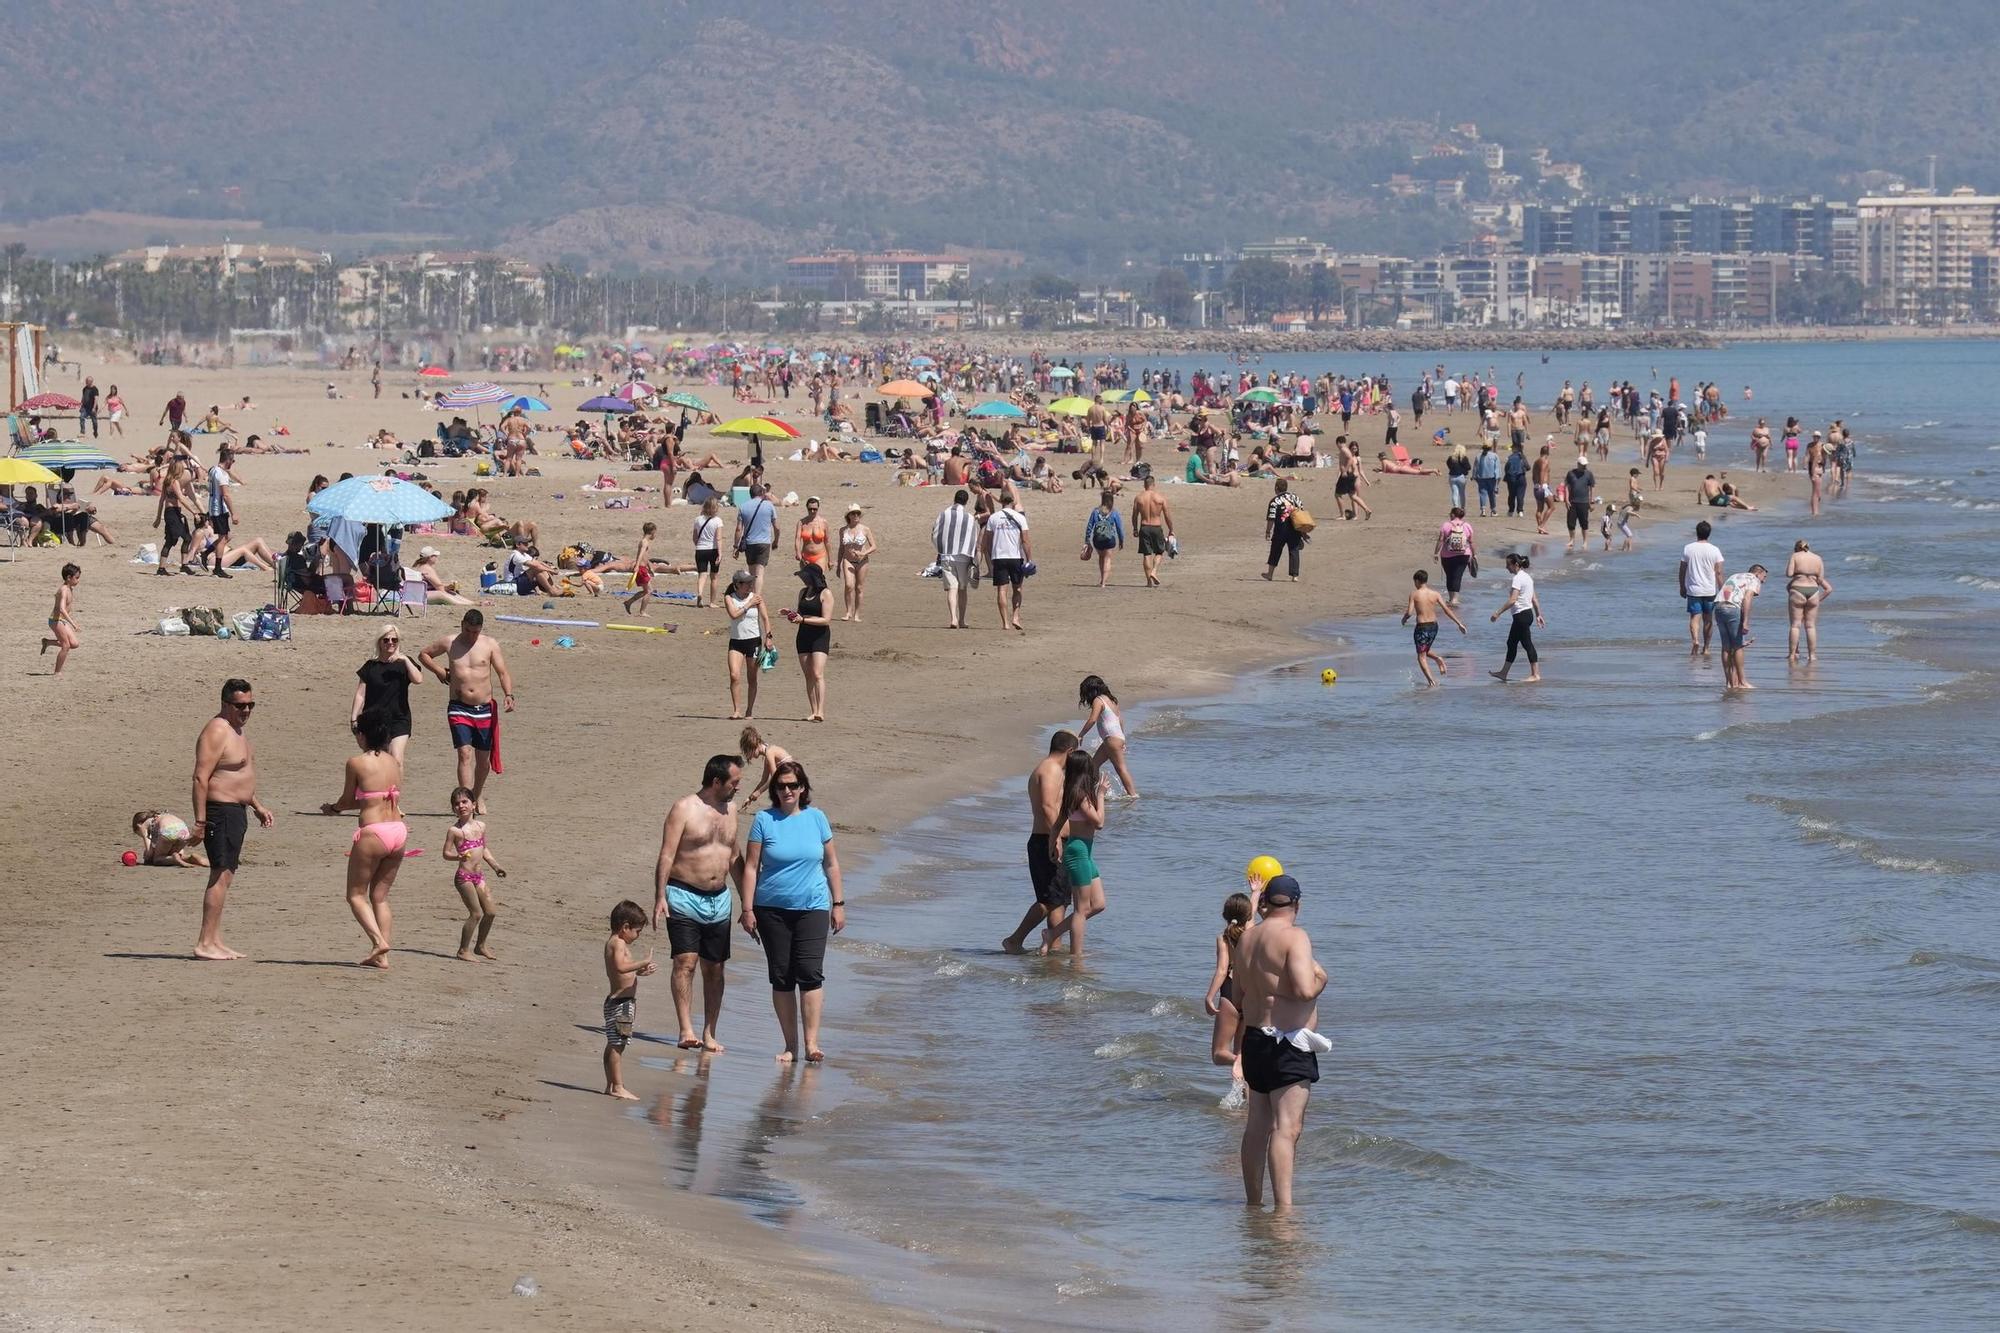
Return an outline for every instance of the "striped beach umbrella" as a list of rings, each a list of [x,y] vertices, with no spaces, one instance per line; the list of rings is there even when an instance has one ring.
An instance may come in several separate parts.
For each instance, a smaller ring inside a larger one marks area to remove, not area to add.
[[[19,456],[54,471],[71,470],[117,470],[119,463],[101,451],[79,441],[47,441],[20,451]]]
[[[500,403],[516,395],[511,391],[489,382],[473,382],[459,385],[447,391],[438,402],[439,407],[447,409],[469,408]]]

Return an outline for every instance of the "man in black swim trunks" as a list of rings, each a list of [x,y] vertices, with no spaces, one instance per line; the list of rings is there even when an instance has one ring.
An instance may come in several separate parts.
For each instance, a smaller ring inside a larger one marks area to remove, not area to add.
[[[1585,550],[1589,549],[1592,500],[1595,483],[1594,474],[1580,456],[1578,460],[1565,476],[1567,542],[1566,550],[1571,549],[1580,540]]]
[[[1002,941],[1003,952],[1023,953],[1028,934],[1044,921],[1052,928],[1060,925],[1071,905],[1073,891],[1060,864],[1049,855],[1049,831],[1061,810],[1062,782],[1065,759],[1079,745],[1077,735],[1062,729],[1051,737],[1048,754],[1031,773],[1028,789],[1033,825],[1027,844],[1028,869],[1036,901],[1028,909],[1015,932]]]
[[[1261,1207],[1267,1164],[1277,1212],[1291,1210],[1295,1152],[1312,1086],[1319,1079],[1317,1052],[1328,1047],[1316,1031],[1318,998],[1328,982],[1324,969],[1313,959],[1311,941],[1296,923],[1301,890],[1295,877],[1279,874],[1266,885],[1261,896],[1262,919],[1246,930],[1236,948],[1232,969],[1239,993],[1235,999],[1243,1018],[1242,1064],[1248,1091],[1248,1118],[1241,1145],[1241,1168],[1248,1207]]]
[[[266,829],[275,823],[275,815],[257,799],[254,757],[244,729],[256,704],[249,681],[231,677],[222,687],[220,713],[206,723],[198,738],[192,781],[192,833],[201,839],[209,860],[210,875],[203,899],[200,928],[194,953],[197,958],[212,961],[235,960],[244,956],[224,945],[219,933],[226,895],[238,866],[251,812]]]

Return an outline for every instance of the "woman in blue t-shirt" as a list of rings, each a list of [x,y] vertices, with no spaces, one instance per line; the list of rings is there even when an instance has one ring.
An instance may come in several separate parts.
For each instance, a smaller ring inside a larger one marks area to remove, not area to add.
[[[774,1007],[786,1045],[777,1060],[819,1062],[825,1059],[818,1040],[823,1001],[823,963],[829,935],[844,929],[845,919],[841,875],[829,822],[822,812],[811,807],[811,785],[801,765],[789,760],[776,766],[770,783],[771,807],[757,814],[749,831],[741,889],[743,926],[765,949]]]

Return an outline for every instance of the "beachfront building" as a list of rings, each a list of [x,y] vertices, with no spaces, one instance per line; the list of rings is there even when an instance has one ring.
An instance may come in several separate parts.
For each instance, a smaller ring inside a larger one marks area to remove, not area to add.
[[[903,251],[863,254],[851,251],[831,251],[809,256],[797,256],[786,261],[786,284],[795,290],[815,292],[844,301],[866,298],[887,301],[948,299],[947,289],[968,290],[971,282],[971,262],[964,257]]]
[[[276,267],[290,267],[302,272],[311,272],[332,262],[331,256],[323,252],[282,245],[250,244],[225,241],[216,245],[152,245],[126,250],[110,256],[104,263],[105,270],[131,269],[154,274],[169,266],[214,264],[222,277],[230,277],[240,272]]]
[[[1580,254],[1727,254],[1778,253],[1833,262],[1843,219],[1853,218],[1854,205],[1813,198],[1661,201],[1634,197],[1591,200],[1569,205],[1525,205],[1521,211],[1521,251],[1535,255]]]
[[[1989,294],[1983,306],[1977,298],[1991,289],[1990,272],[2000,252],[2000,196],[1976,194],[1970,187],[1961,187],[1947,195],[1909,194],[1862,198],[1856,203],[1858,271],[1869,312],[1893,319],[1956,318],[1995,313]]]

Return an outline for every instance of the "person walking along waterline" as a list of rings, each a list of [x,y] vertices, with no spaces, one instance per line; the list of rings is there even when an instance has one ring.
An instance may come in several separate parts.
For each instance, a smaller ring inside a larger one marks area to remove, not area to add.
[[[1505,661],[1501,669],[1488,673],[1506,684],[1518,651],[1524,650],[1530,666],[1529,683],[1540,682],[1538,653],[1532,637],[1532,629],[1545,626],[1533,579],[1528,572],[1530,564],[1528,557],[1510,552],[1505,561],[1510,577],[1509,591],[1502,607],[1490,617],[1496,623],[1503,613],[1510,615],[1510,628],[1507,641]]]
[[[1684,547],[1678,571],[1678,587],[1689,617],[1690,656],[1708,654],[1713,636],[1715,603],[1724,575],[1724,555],[1709,539],[1713,530],[1710,523],[1703,519],[1695,525],[1695,540]]]
[[[824,957],[830,934],[845,929],[845,905],[833,831],[824,813],[811,806],[811,786],[802,766],[792,760],[780,766],[771,786],[771,807],[757,813],[748,836],[742,869],[742,925],[765,949],[774,1007],[785,1045],[775,1058],[782,1063],[820,1063],[825,1057],[818,1040],[824,1000]]]
[[[1273,499],[1267,505],[1265,535],[1270,545],[1266,569],[1262,576],[1265,581],[1273,581],[1281,556],[1286,558],[1290,580],[1297,583],[1300,574],[1301,552],[1305,537],[1293,523],[1293,512],[1300,507],[1297,497],[1290,492],[1288,479],[1278,478],[1275,483]]]
[[[1027,909],[1016,930],[1002,941],[1003,952],[1014,954],[1024,952],[1026,937],[1045,920],[1057,927],[1072,904],[1074,894],[1063,873],[1059,857],[1052,852],[1049,835],[1061,810],[1063,773],[1068,756],[1079,747],[1077,735],[1060,729],[1051,737],[1047,754],[1036,766],[1028,779],[1027,792],[1031,810],[1031,830],[1027,844],[1027,864],[1035,902]]]
[[[1444,574],[1448,599],[1454,607],[1459,603],[1463,578],[1468,569],[1477,562],[1475,531],[1466,519],[1464,508],[1454,507],[1445,523],[1441,525],[1434,546],[1434,555]]]
[[[1823,603],[1834,591],[1831,581],[1825,577],[1823,558],[1812,551],[1806,539],[1798,539],[1788,562],[1786,584],[1788,608],[1788,663],[1798,663],[1801,636],[1805,643],[1805,659],[1809,664],[1817,658],[1817,619]]]
[[[1126,739],[1122,721],[1122,710],[1117,699],[1101,676],[1093,674],[1085,677],[1080,684],[1078,702],[1087,710],[1085,719],[1076,732],[1081,738],[1096,729],[1100,740],[1099,748],[1092,754],[1093,767],[1100,775],[1107,762],[1112,766],[1128,799],[1135,799],[1140,795],[1126,762]]]
[[[206,723],[197,740],[192,785],[192,835],[202,840],[210,871],[202,902],[201,923],[193,954],[203,960],[236,960],[244,956],[226,946],[219,933],[227,894],[238,866],[251,812],[265,829],[275,824],[275,815],[257,799],[254,755],[244,730],[256,703],[249,681],[231,677],[221,688],[221,713]]]
[[[1332,1047],[1317,1031],[1318,1001],[1329,979],[1323,967],[1313,958],[1310,937],[1297,923],[1301,889],[1295,877],[1280,874],[1265,885],[1260,899],[1261,919],[1245,930],[1237,945],[1232,969],[1243,1026],[1241,1062],[1249,1097],[1239,1157],[1247,1207],[1261,1207],[1267,1170],[1275,1209],[1282,1214],[1292,1208],[1296,1154],[1312,1085],[1319,1080],[1318,1053]]]
[[[730,956],[731,879],[742,885],[741,861],[736,851],[737,813],[732,803],[740,786],[742,766],[734,755],[714,754],[705,765],[699,791],[676,800],[666,816],[654,878],[653,926],[667,929],[672,961],[671,988],[679,1030],[678,1047],[719,1053],[724,1049],[717,1036],[725,986],[725,965]],[[693,1018],[693,984],[698,965],[702,977],[703,1017],[702,1034],[697,1038]]]

